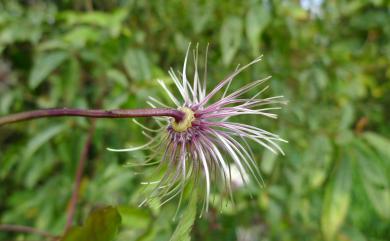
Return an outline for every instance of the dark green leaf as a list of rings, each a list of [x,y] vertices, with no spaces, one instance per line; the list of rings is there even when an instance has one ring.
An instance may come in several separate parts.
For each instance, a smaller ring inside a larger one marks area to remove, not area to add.
[[[101,208],[96,210],[91,213],[85,222],[83,226],[75,227],[71,228],[64,236],[60,241],[87,241],[91,240],[96,241],[113,241],[116,236],[121,222],[121,218],[116,208],[112,207],[107,207],[105,208]]]
[[[58,67],[62,64],[67,57],[67,53],[63,52],[53,52],[49,53],[45,53],[39,56],[36,60],[32,69],[30,73],[29,82],[29,87],[33,89],[34,89],[45,79]]]

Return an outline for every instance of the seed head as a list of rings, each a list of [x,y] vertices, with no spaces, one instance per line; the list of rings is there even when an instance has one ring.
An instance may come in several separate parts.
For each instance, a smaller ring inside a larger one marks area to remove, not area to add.
[[[152,193],[142,204],[156,198],[163,204],[175,197],[180,196],[180,203],[185,186],[189,183],[193,183],[193,188],[204,189],[204,198],[202,211],[207,210],[211,191],[218,191],[227,193],[232,197],[232,167],[238,170],[242,183],[246,184],[250,181],[254,181],[261,185],[263,184],[255,157],[247,141],[256,143],[275,153],[283,153],[277,142],[287,142],[276,135],[256,126],[230,121],[231,117],[246,115],[262,116],[272,118],[278,117],[272,111],[281,108],[276,105],[285,103],[282,96],[259,98],[268,88],[267,86],[260,88],[270,77],[257,80],[245,85],[229,94],[230,84],[239,73],[261,60],[261,56],[244,66],[237,69],[214,87],[210,92],[206,94],[207,70],[207,50],[204,76],[202,81],[198,73],[198,59],[197,48],[194,54],[194,62],[195,72],[191,83],[187,78],[186,70],[189,50],[188,48],[182,72],[177,75],[171,68],[169,73],[178,90],[180,97],[171,92],[162,80],[158,81],[177,109],[184,113],[183,119],[178,122],[174,119],[154,117],[160,128],[156,130],[148,128],[137,122],[144,130],[144,134],[150,141],[144,145],[139,147],[123,149],[109,149],[115,151],[133,151],[141,149],[149,149],[151,154],[143,165],[150,165],[159,164],[155,176],[164,169],[164,174],[161,178],[143,184],[154,185]],[[160,107],[168,108],[170,107],[151,96],[149,103],[153,108]],[[243,95],[252,90],[257,90],[251,98]],[[209,103],[218,93],[220,97],[215,102]]]

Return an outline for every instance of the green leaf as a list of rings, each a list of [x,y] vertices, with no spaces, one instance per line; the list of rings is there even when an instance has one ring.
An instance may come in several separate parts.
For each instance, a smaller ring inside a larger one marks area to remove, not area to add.
[[[151,67],[148,59],[147,56],[143,50],[135,49],[129,49],[126,53],[123,60],[123,63],[127,73],[135,80],[147,80],[151,79]]]
[[[351,182],[352,184],[351,175],[350,161],[348,157],[344,154],[337,167],[334,174],[331,178],[331,182],[327,185],[324,198],[322,214],[321,221],[321,226],[323,234],[326,240],[334,240],[333,238],[343,223],[347,213],[349,206],[350,200]]]
[[[170,240],[171,241],[189,241],[191,240],[190,233],[195,220],[196,212],[197,197],[196,193],[193,193],[190,201],[188,206],[184,212],[179,222],[177,227],[174,232]]]
[[[367,141],[369,144],[373,146],[376,150],[387,158],[390,159],[390,140],[382,136],[372,132],[365,132],[363,136]]]
[[[62,83],[63,87],[62,94],[66,105],[71,105],[77,95],[79,87],[79,83],[81,75],[81,67],[79,63],[76,58],[71,58],[68,63],[65,67],[65,70],[63,76]]]
[[[151,220],[150,221],[150,216],[148,212],[143,209],[136,207],[122,205],[117,208],[119,213],[120,213],[122,220],[122,224],[126,226],[131,228],[142,229],[147,228]]]
[[[104,207],[106,208],[101,208],[92,212],[89,216],[85,222],[83,226],[74,227],[69,230],[60,241],[86,241],[90,240],[97,241],[112,241],[116,237],[119,227],[121,223],[121,218],[116,208],[112,207]]]
[[[353,123],[355,119],[355,111],[354,107],[350,104],[346,104],[348,105],[343,106],[342,110],[340,111],[341,115],[340,123],[339,126],[339,130],[341,131],[350,128],[350,127]]]
[[[63,36],[63,41],[67,43],[69,46],[71,48],[79,50],[83,48],[89,43],[94,43],[98,42],[101,38],[101,33],[94,28],[95,27],[87,26],[77,26]]]
[[[24,158],[27,159],[31,157],[40,147],[51,139],[65,129],[66,125],[62,124],[59,125],[51,126],[46,129],[43,130],[37,135],[28,142],[25,153],[24,154]]]
[[[313,137],[311,142],[309,146],[305,152],[304,159],[304,163],[305,167],[307,167],[306,171],[307,173],[308,183],[311,188],[318,188],[322,185],[326,178],[328,174],[329,168],[333,155],[333,149],[332,144],[329,138],[325,135],[319,135]]]
[[[53,52],[45,54],[39,56],[36,60],[32,69],[30,73],[29,80],[29,88],[34,89],[40,85],[42,81],[48,77],[48,75],[64,62],[68,55],[64,52]]]
[[[385,168],[382,164],[380,159],[378,155],[369,148],[362,143],[356,151],[359,167],[359,171],[361,180],[366,191],[367,195],[378,215],[386,219],[390,219],[390,186],[389,181],[386,175]]]
[[[199,2],[192,1],[191,12],[193,14],[189,14],[191,21],[193,27],[194,33],[198,34],[203,31],[212,18],[213,11],[215,10],[215,2],[211,1],[206,1],[203,5]]]
[[[246,19],[246,34],[251,45],[253,52],[253,54],[258,55],[258,51],[260,43],[260,37],[262,33],[267,26],[270,22],[271,18],[270,11],[264,7],[264,4],[257,4],[253,6],[251,6],[251,7],[247,14]]]
[[[261,170],[266,174],[270,174],[274,167],[276,162],[276,158],[278,155],[270,151],[266,150],[263,154],[262,157],[261,166]]]
[[[64,19],[68,25],[76,25],[81,24],[94,26],[98,26],[102,28],[109,29],[112,36],[118,36],[120,32],[122,23],[125,19],[127,15],[127,8],[121,8],[117,10],[110,13],[94,11],[81,14],[77,12],[66,11],[61,14],[59,14],[59,18]]]
[[[221,29],[220,38],[220,44],[221,46],[223,63],[226,65],[230,63],[237,51],[240,46],[241,42],[242,34],[242,23],[241,18],[234,16],[229,16],[224,22]]]
[[[107,78],[120,85],[121,87],[126,88],[129,86],[128,81],[125,75],[121,72],[115,69],[109,69],[107,72]]]

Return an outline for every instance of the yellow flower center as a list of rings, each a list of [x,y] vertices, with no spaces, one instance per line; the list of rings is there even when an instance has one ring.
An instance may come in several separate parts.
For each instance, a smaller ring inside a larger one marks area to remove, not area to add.
[[[177,132],[183,132],[185,131],[192,126],[192,122],[195,118],[194,113],[190,108],[185,107],[181,107],[177,109],[181,111],[184,113],[184,117],[183,118],[180,122],[176,122],[176,120],[174,119],[172,119],[171,124],[173,129]]]

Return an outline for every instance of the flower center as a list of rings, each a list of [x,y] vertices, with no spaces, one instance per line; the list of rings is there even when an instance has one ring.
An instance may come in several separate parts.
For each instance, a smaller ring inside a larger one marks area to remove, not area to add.
[[[185,107],[181,107],[177,109],[181,111],[184,113],[184,117],[183,118],[180,122],[176,122],[176,120],[174,119],[172,119],[171,124],[172,128],[177,132],[183,132],[185,131],[192,126],[192,122],[195,118],[194,116],[194,112],[189,108]]]

